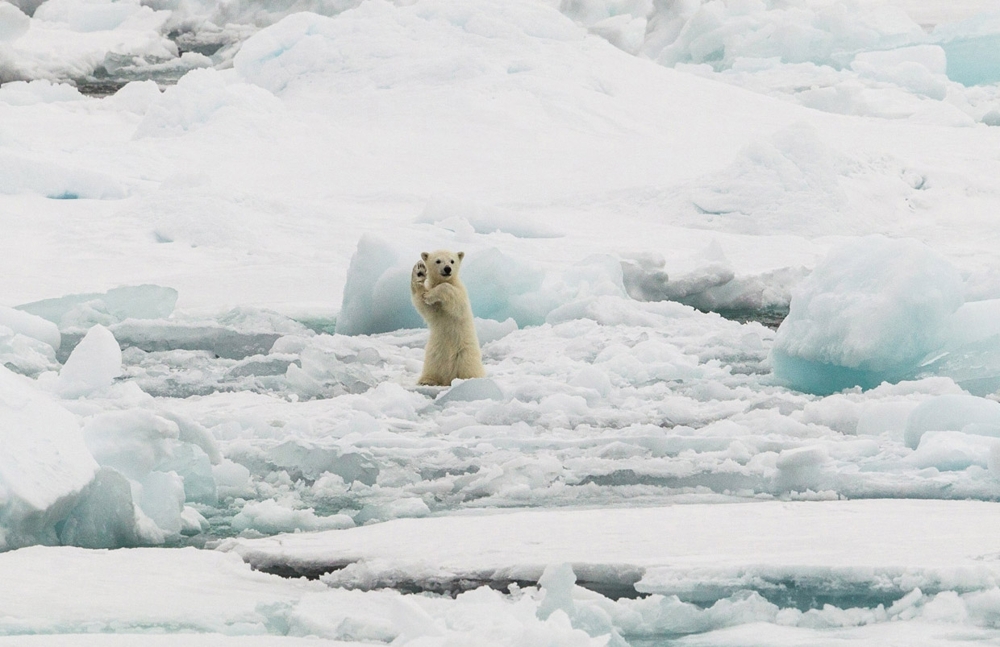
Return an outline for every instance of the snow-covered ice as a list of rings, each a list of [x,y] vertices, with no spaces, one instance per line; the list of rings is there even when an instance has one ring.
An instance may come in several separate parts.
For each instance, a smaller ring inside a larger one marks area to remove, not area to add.
[[[1000,8],[992,1],[861,0],[652,2],[647,0],[306,0],[211,2],[204,0],[0,0],[0,213],[4,234],[0,314],[0,576],[0,644],[119,645],[138,632],[152,645],[364,643],[559,645],[932,644],[1000,641],[992,511],[1000,496],[1000,282],[997,229],[1000,128]],[[443,388],[415,386],[427,336],[405,286],[420,251],[459,249],[488,376]],[[319,582],[282,578],[298,571],[324,575]]]

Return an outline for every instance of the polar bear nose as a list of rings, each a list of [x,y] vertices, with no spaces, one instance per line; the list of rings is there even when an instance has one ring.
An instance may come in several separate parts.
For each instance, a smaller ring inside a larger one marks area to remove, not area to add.
[[[450,266],[445,266],[442,270],[442,274],[446,275],[444,276],[449,276],[452,272],[452,267]]]

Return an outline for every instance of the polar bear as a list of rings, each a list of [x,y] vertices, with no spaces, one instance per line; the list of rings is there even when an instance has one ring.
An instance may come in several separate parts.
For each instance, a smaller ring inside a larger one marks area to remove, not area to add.
[[[452,253],[446,250],[440,250],[430,253],[424,252],[412,271],[411,280],[411,295],[414,306],[427,323],[430,333],[426,347],[423,370],[418,382],[422,385],[448,386],[456,378],[464,379],[485,377],[485,371],[481,359],[481,353],[468,294],[457,275],[465,252]]]

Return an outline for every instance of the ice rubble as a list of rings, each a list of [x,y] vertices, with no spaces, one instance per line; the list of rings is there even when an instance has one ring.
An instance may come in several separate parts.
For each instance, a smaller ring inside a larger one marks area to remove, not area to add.
[[[189,536],[336,528],[470,507],[766,497],[827,499],[841,496],[994,497],[1000,466],[997,403],[964,393],[951,377],[934,375],[923,354],[938,357],[996,339],[995,303],[962,303],[955,270],[918,244],[875,237],[835,250],[796,294],[796,308],[778,335],[758,324],[738,324],[672,301],[640,302],[624,296],[621,262],[598,256],[560,273],[540,268],[526,293],[487,283],[495,270],[524,262],[485,248],[469,255],[489,268],[471,279],[487,313],[508,321],[479,320],[489,377],[439,389],[415,389],[426,332],[389,317],[390,333],[320,334],[281,315],[246,308],[198,320],[172,311],[176,292],[152,286],[52,300],[30,308],[66,325],[62,338],[82,322],[125,320],[94,326],[62,367],[63,375],[41,374],[36,384],[64,396],[63,405],[80,415],[88,451],[102,469],[58,539],[96,546],[102,517],[122,543],[178,542]],[[377,306],[392,315],[408,313],[409,248],[370,237],[357,248],[339,325]],[[845,391],[822,398],[777,386],[770,368],[783,380],[810,377],[829,393],[857,383],[833,384],[843,371],[836,362],[875,357],[884,363],[879,376],[912,380]],[[785,356],[791,350],[828,349],[813,374],[789,374]],[[536,312],[545,322],[517,326],[515,302],[544,302],[539,293],[555,305]],[[856,336],[835,317],[861,305],[867,326]],[[828,313],[797,308],[817,300],[836,304]],[[37,334],[55,342],[52,326],[32,318]],[[399,283],[376,298],[376,286],[398,273]],[[826,327],[792,325],[809,312]],[[128,307],[114,308],[115,295],[126,295]],[[936,309],[913,296],[938,297]]]
[[[1000,62],[995,55],[1000,22],[989,12],[952,24],[945,12],[928,11],[930,34],[906,12],[915,8],[885,3],[860,4],[831,0],[790,6],[772,1],[732,3],[701,1],[663,5],[645,1],[578,0],[560,5],[563,12],[621,49],[679,69],[684,69],[829,112],[896,118],[913,118],[968,125],[981,120],[996,98],[995,91],[972,88],[995,82],[1000,76]]]
[[[828,111],[895,118],[906,117],[969,125],[986,117],[995,101],[995,93],[981,88],[1000,77],[1000,63],[993,54],[1000,29],[996,17],[987,14],[952,24],[946,11],[922,25],[898,6],[825,0],[792,7],[774,2],[721,3],[704,0],[662,6],[648,1],[579,0],[560,4],[563,13],[626,52]],[[322,67],[336,52],[321,43],[338,29],[333,22],[314,19],[340,16],[344,11],[379,11],[358,1],[287,0],[276,4],[247,0],[222,4],[205,2],[81,2],[77,0],[48,0],[29,18],[8,4],[13,21],[6,40],[15,55],[0,70],[7,79],[73,79],[79,81],[156,78],[171,83],[197,68],[237,66],[246,79],[278,92],[288,83]],[[469,23],[468,16],[425,1],[425,14],[445,16],[457,24]],[[536,31],[544,23],[547,36],[571,32],[565,25],[557,30],[552,20],[534,21]],[[470,30],[492,35],[499,25],[471,22]],[[43,56],[45,48],[59,47],[59,56]],[[257,39],[259,29],[283,23]],[[317,56],[314,48],[327,48],[325,56]]]

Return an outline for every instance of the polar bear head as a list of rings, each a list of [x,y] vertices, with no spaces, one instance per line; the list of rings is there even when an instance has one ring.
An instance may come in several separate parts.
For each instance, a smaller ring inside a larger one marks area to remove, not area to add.
[[[457,280],[459,269],[464,256],[464,252],[459,252],[455,253],[447,250],[439,250],[431,253],[423,252],[421,256],[427,268],[427,273],[430,285],[434,285],[446,282],[451,282]]]

